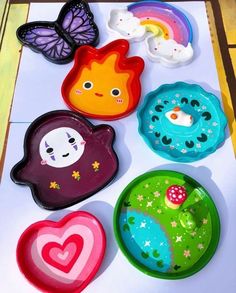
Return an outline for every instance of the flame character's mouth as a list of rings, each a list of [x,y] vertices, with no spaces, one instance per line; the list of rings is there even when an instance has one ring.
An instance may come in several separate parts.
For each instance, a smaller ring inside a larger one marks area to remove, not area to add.
[[[66,157],[69,156],[69,153],[65,153],[67,154],[62,155],[62,157]]]
[[[104,95],[96,92],[95,95],[99,97],[102,97]]]

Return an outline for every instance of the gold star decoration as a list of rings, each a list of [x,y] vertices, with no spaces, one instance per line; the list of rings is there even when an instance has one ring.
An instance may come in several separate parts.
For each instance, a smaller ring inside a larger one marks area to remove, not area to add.
[[[50,182],[50,184],[49,188],[52,189],[60,189],[59,183],[58,185],[56,182],[57,181],[52,181],[54,182]]]
[[[98,161],[94,161],[92,164],[92,166],[95,172],[99,170],[100,164]]]
[[[78,171],[73,171],[72,173],[72,177],[76,180],[80,180],[80,172]]]

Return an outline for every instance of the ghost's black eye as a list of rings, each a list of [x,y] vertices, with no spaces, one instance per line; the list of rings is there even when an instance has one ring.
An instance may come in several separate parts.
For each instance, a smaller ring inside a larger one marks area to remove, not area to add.
[[[70,144],[71,142],[71,144],[75,142],[75,138],[71,138],[67,141],[69,141]]]
[[[86,90],[88,90],[92,88],[93,87],[93,83],[91,81],[87,81],[83,83],[83,88]]]
[[[53,148],[49,147],[50,148],[47,148],[46,152],[49,154],[53,152]]]
[[[111,91],[111,95],[115,97],[116,97],[120,96],[121,92],[120,89],[116,88],[113,88]]]

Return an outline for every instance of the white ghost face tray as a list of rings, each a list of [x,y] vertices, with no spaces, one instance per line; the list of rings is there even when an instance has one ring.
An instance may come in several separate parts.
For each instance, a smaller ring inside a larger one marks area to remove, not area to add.
[[[35,120],[28,129],[25,136],[24,147],[24,158],[14,166],[11,172],[11,177],[14,183],[28,185],[31,189],[33,197],[37,204],[44,208],[53,210],[62,208],[73,205],[94,194],[108,184],[114,177],[118,169],[118,160],[116,154],[113,149],[113,144],[115,133],[112,127],[103,124],[95,127],[88,121],[80,115],[69,111],[54,111],[45,114]]]

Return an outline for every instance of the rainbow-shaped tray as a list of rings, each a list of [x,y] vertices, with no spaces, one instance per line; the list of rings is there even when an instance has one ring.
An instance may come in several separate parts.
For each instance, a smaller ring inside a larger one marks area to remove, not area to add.
[[[191,25],[185,14],[174,6],[169,4],[157,1],[140,1],[140,2],[129,5],[124,9],[116,9],[111,11],[108,23],[108,29],[118,34],[120,37],[125,38],[131,41],[141,41],[146,38],[147,55],[153,62],[159,62],[168,67],[173,67],[190,62],[193,56],[192,42],[193,38],[193,34]]]

